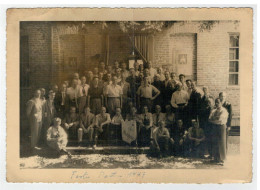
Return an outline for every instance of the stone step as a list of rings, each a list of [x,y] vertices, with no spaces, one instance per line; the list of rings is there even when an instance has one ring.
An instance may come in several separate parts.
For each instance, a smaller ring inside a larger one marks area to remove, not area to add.
[[[67,146],[67,150],[74,154],[144,154],[148,153],[149,149],[149,147],[140,147],[122,146],[99,146],[94,149],[90,147],[72,146],[68,147]]]

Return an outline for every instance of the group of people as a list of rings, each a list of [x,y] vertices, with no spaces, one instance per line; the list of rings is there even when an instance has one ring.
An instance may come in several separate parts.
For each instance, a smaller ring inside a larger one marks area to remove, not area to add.
[[[215,162],[221,162],[225,159],[226,153],[228,132],[231,126],[232,112],[232,105],[226,101],[226,92],[219,93],[219,97],[214,100],[205,86],[201,91],[197,86],[195,82],[189,79],[185,81],[185,74],[180,74],[178,78],[175,72],[164,71],[160,68],[154,69],[149,61],[146,65],[135,62],[132,68],[128,69],[127,63],[115,61],[113,65],[106,65],[102,62],[92,70],[84,71],[80,77],[79,73],[74,73],[72,79],[63,82],[60,86],[56,85],[52,85],[46,96],[45,89],[41,88],[36,90],[33,98],[28,101],[26,112],[30,123],[31,135],[31,149],[38,149],[39,143],[45,144],[54,149],[69,154],[66,150],[67,141],[77,141],[80,146],[89,145],[95,149],[96,145],[102,142],[106,144],[113,143],[122,144],[122,125],[125,120],[132,120],[136,122],[137,132],[137,139],[131,143],[136,146],[150,146],[152,155],[163,156],[171,154],[178,155],[203,157],[207,152]]]

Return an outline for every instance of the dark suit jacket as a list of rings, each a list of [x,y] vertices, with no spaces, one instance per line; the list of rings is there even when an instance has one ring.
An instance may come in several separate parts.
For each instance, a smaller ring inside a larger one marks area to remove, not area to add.
[[[230,127],[231,125],[232,118],[233,112],[232,111],[232,107],[231,103],[230,103],[226,101],[225,101],[222,106],[225,107],[229,114],[227,122],[227,127]]]
[[[59,113],[61,110],[62,109],[63,109],[61,105],[62,101],[62,94],[63,93],[59,92],[55,95],[54,104],[56,109]],[[63,111],[68,112],[69,108],[69,97],[66,93],[64,108],[65,110]]]

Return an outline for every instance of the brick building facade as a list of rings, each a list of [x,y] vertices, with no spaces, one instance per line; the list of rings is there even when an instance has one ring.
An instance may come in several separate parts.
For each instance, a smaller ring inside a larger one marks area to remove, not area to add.
[[[133,45],[131,39],[131,35],[122,32],[116,23],[109,23],[111,30],[103,29],[100,23],[84,22],[84,27],[80,25],[75,26],[68,22],[20,22],[20,41],[21,45],[20,52],[21,94],[21,109],[23,109],[27,100],[31,97],[32,91],[36,88],[41,87],[48,88],[50,84],[59,83],[63,80],[69,77],[71,72],[76,71],[82,72],[97,65],[102,59],[106,64],[110,64],[117,60],[129,61],[128,60],[133,50]],[[210,30],[201,31],[201,22],[176,22],[170,26],[165,28],[161,32],[142,34],[136,34],[147,44],[141,52],[146,52],[146,58],[153,63],[154,67],[162,67],[178,74],[184,73],[189,78],[196,80],[199,87],[208,86],[211,93],[216,98],[220,91],[227,91],[227,98],[233,105],[235,119],[233,125],[239,125],[239,119],[240,107],[239,102],[240,98],[239,77],[238,69],[239,59],[239,44],[234,46],[231,35],[239,36],[239,23],[232,21],[220,21],[214,23]]]

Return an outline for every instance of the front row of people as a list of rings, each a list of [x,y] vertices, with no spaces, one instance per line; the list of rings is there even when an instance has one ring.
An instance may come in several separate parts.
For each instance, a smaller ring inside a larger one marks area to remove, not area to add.
[[[193,156],[202,158],[205,155],[206,151],[215,162],[223,162],[226,156],[226,123],[228,115],[227,111],[222,106],[220,99],[216,99],[215,104],[215,108],[211,113],[209,117],[209,123],[207,127],[207,133],[200,127],[198,121],[192,120],[192,126],[188,128],[184,128],[182,119],[177,119],[177,126],[167,124],[167,119],[159,114],[154,118],[152,114],[148,112],[148,107],[144,105],[144,113],[137,116],[135,107],[130,108],[130,113],[126,115],[126,120],[132,120],[136,122],[137,132],[137,138],[133,141],[132,145],[145,146],[150,146],[150,154],[156,156],[165,156],[171,154],[179,156]],[[70,155],[65,148],[69,140],[73,139],[78,141],[81,146],[84,141],[95,149],[96,145],[102,141],[108,144],[112,141],[114,141],[122,143],[122,125],[124,120],[121,114],[121,108],[116,108],[116,114],[111,120],[110,116],[106,111],[105,107],[101,107],[101,113],[97,115],[92,114],[90,108],[86,107],[83,114],[79,117],[77,116],[75,107],[71,107],[69,116],[68,114],[62,122],[59,118],[54,118],[54,124],[47,131],[47,145],[52,148],[66,154]]]

